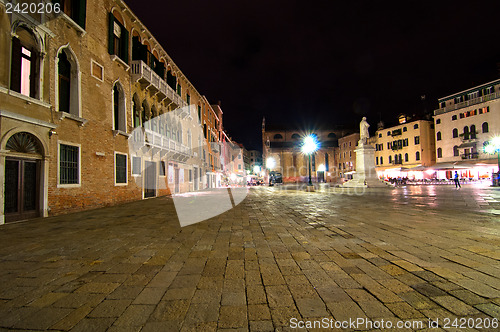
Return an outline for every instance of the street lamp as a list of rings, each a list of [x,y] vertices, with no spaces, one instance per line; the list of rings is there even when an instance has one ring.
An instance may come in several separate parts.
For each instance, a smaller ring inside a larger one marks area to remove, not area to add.
[[[305,154],[309,156],[309,181],[308,186],[312,186],[311,171],[311,154],[315,152],[318,148],[318,143],[314,135],[309,135],[304,138],[301,150]]]

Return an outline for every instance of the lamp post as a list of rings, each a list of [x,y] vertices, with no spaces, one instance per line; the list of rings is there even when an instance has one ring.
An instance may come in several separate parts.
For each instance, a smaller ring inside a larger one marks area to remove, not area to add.
[[[304,154],[308,155],[309,159],[309,174],[308,191],[310,191],[310,187],[314,186],[313,185],[312,183],[311,172],[311,154],[315,152],[318,148],[318,143],[314,135],[309,135],[305,137],[304,138],[301,150]]]
[[[497,163],[498,167],[497,172],[497,179],[493,181],[494,185],[496,183],[497,186],[500,186],[500,184],[498,178],[500,174],[500,136],[496,136],[498,137],[493,137],[484,148],[484,152],[491,154],[497,154]]]

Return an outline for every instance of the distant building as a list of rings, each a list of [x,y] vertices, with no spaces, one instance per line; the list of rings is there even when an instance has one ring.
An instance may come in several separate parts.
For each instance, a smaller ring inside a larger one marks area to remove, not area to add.
[[[500,79],[438,99],[440,109],[434,110],[434,118],[436,130],[435,138],[437,161],[437,166],[444,172],[439,177],[452,177],[452,170],[446,170],[451,162],[464,168],[460,172],[462,177],[473,178],[482,178],[491,176],[492,172],[497,170],[497,159],[496,155],[486,153],[484,149],[492,138],[500,133]]]
[[[360,138],[360,133],[355,133],[340,138],[338,141],[338,174],[339,178],[348,179],[352,179],[352,176],[355,171],[356,167],[356,155],[355,150],[357,147],[358,142]]]
[[[262,154],[260,151],[256,150],[250,150],[248,151],[249,165],[249,169],[253,174],[254,169],[256,166],[262,168]]]
[[[264,168],[268,171],[274,171],[282,173],[284,182],[306,182],[308,179],[308,156],[301,153],[301,147],[304,137],[310,134],[316,135],[319,144],[319,148],[311,157],[311,173],[314,182],[327,182],[336,181],[338,176],[336,152],[338,145],[338,138],[345,134],[345,130],[324,128],[309,131],[266,124],[263,119],[262,129],[263,151],[263,160]]]
[[[428,120],[412,120],[402,114],[398,119],[399,124],[389,128],[385,128],[379,127],[375,134],[375,138],[370,141],[375,143],[375,163],[378,174],[382,177],[397,177],[401,171],[421,166],[432,166],[436,161],[435,154],[434,125],[432,121]]]

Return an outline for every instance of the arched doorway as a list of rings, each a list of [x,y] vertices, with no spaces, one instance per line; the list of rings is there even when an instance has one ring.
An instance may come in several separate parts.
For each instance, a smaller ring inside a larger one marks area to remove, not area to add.
[[[8,140],[5,148],[9,151],[9,155],[5,158],[5,172],[4,209],[5,221],[8,222],[38,217],[40,214],[40,200],[41,162],[43,155],[43,150],[40,141],[32,134],[25,132],[20,132],[11,136]]]

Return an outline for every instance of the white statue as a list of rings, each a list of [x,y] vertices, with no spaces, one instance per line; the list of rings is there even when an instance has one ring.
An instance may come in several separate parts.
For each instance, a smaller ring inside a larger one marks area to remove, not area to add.
[[[368,128],[371,126],[367,123],[366,118],[367,117],[363,117],[361,122],[360,123],[360,143],[363,144],[367,144],[369,136],[369,133]]]

